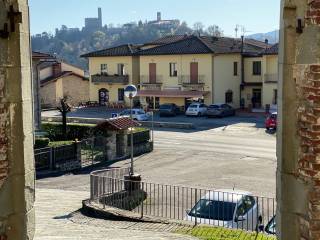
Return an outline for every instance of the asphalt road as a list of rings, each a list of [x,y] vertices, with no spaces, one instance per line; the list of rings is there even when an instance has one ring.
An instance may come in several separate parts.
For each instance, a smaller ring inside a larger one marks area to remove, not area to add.
[[[276,145],[276,139],[274,135],[266,134],[263,128],[257,128],[255,123],[231,123],[227,126],[198,131],[183,131],[167,130],[155,131],[155,150],[151,153],[135,158],[135,170],[142,175],[144,181],[155,183],[172,184],[210,189],[229,188],[235,188],[250,191],[257,195],[271,197],[275,197]],[[75,175],[71,174],[37,180],[37,188],[51,188],[81,191],[89,191],[89,171],[84,171]],[[127,160],[111,165],[113,167],[129,166],[129,161]]]

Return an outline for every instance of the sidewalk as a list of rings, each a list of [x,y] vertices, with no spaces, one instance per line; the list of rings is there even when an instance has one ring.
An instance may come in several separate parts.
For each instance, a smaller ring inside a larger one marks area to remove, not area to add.
[[[81,215],[77,210],[81,208],[82,200],[88,198],[89,193],[80,191],[70,191],[55,189],[36,188],[36,201],[35,205],[36,213],[36,232],[34,240],[90,240],[100,240],[109,239],[120,240],[124,239],[137,240],[189,240],[196,239],[183,235],[175,234],[171,233],[175,226],[171,225],[161,224],[139,223],[110,221],[89,218]]]

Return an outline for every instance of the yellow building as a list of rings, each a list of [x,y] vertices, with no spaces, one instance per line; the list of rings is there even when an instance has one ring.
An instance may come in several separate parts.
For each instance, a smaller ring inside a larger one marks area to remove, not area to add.
[[[95,101],[102,105],[109,105],[125,104],[124,87],[129,84],[133,84],[138,85],[139,81],[139,57],[134,55],[139,50],[138,46],[128,44],[103,50],[82,55],[81,57],[88,58],[89,63],[90,81],[90,90],[89,88],[90,101]]]
[[[277,93],[278,71],[278,44],[275,44],[264,51],[258,54],[245,54],[243,60],[244,58],[244,80],[241,85],[241,96],[244,106],[256,109],[264,109],[267,105],[273,110],[277,110]]]
[[[191,101],[200,101],[206,104],[219,103],[227,103],[238,109],[241,105],[248,107],[252,102],[253,96],[261,102],[255,101],[255,107],[261,108],[267,104],[272,104],[272,95],[274,85],[265,80],[271,74],[275,74],[273,65],[277,58],[276,54],[272,55],[265,52],[272,46],[266,43],[250,39],[243,40],[230,38],[187,35],[175,35],[161,38],[143,45],[124,45],[82,55],[89,59],[90,83],[90,100],[98,102],[103,105],[116,102],[124,103],[123,90],[125,85],[133,83],[139,88],[138,94],[141,105],[156,109],[163,103],[174,103],[184,109]],[[260,98],[257,97],[260,90]]]
[[[58,106],[61,98],[67,97],[69,104],[73,106],[77,106],[81,103],[89,101],[89,80],[85,77],[84,70],[69,64],[57,60],[50,62],[45,62],[39,65],[40,94],[40,101],[42,108],[47,108],[54,107]]]

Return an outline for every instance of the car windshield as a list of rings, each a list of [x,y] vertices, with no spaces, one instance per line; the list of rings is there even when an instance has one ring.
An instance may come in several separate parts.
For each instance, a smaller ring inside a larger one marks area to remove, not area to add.
[[[142,110],[138,110],[137,113],[137,114],[142,115],[146,113]]]
[[[217,105],[211,105],[207,108],[212,109],[218,109],[222,107],[218,105]]]
[[[192,104],[188,107],[191,108],[197,108],[199,106],[195,104]]]
[[[130,110],[125,110],[121,112],[120,115],[130,115]]]
[[[161,104],[160,109],[170,109],[173,107],[170,105],[162,105]]]
[[[224,221],[232,221],[235,208],[236,208],[236,203],[230,202],[216,201],[204,199],[201,199],[193,208],[190,212],[189,215],[191,216],[208,219]]]

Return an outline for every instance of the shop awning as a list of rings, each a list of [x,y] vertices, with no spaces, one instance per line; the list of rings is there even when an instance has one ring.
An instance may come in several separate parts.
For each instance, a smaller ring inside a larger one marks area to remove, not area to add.
[[[150,96],[158,97],[162,97],[181,98],[201,98],[209,93],[208,91],[190,91],[172,90],[142,90],[138,91],[138,96],[145,97],[152,97]]]

